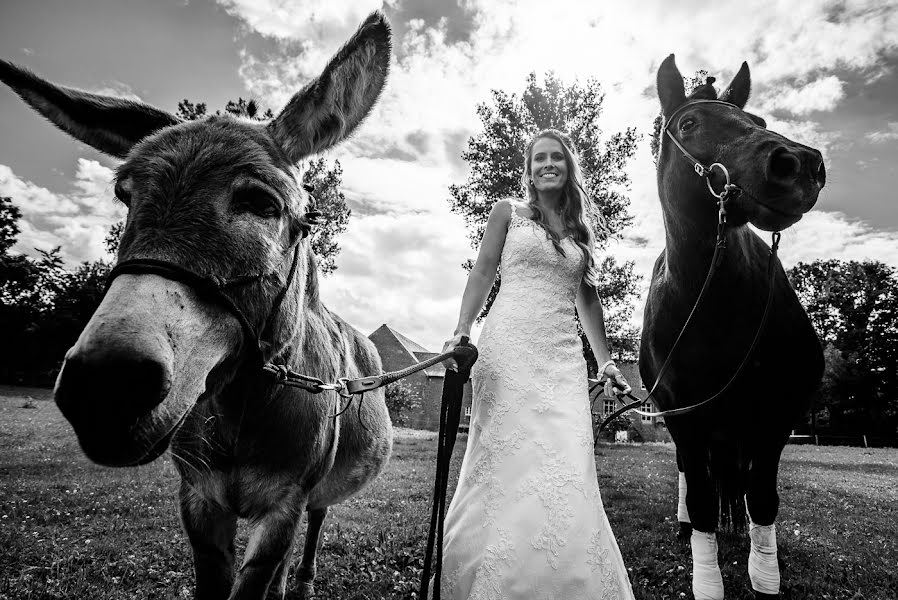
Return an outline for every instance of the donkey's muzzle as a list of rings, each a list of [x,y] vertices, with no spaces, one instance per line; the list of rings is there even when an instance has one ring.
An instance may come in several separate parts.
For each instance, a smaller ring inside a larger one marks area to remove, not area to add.
[[[73,426],[83,450],[92,461],[109,466],[123,466],[143,463],[160,440],[148,439],[141,435],[140,425],[154,409],[165,400],[171,388],[172,376],[170,367],[159,357],[133,352],[117,352],[113,349],[103,352],[90,352],[78,351],[77,347],[71,350],[58,377],[55,393],[56,404]]]

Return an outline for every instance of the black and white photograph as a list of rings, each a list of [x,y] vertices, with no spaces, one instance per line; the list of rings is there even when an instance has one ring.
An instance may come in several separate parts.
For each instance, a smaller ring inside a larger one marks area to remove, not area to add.
[[[0,600],[897,600],[898,587],[898,1],[874,0],[671,2],[657,0],[3,0],[0,17]]]

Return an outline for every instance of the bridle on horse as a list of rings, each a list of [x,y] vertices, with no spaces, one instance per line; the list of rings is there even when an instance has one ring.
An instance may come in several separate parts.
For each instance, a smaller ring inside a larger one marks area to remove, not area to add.
[[[753,354],[768,319],[773,298],[776,259],[781,233],[776,231],[772,235],[772,243],[768,263],[769,290],[764,313],[750,347],[733,375],[719,391],[701,402],[687,406],[661,411],[650,412],[637,409],[653,397],[666,371],[677,348],[707,290],[714,275],[723,258],[726,247],[726,204],[729,199],[741,195],[744,191],[730,180],[729,172],[723,164],[715,162],[708,167],[692,155],[673,134],[669,129],[676,115],[682,111],[697,104],[721,104],[741,110],[734,104],[718,100],[696,100],[684,104],[671,114],[665,125],[664,132],[673,142],[681,152],[684,158],[693,164],[693,169],[698,176],[705,179],[710,193],[718,200],[718,226],[714,252],[708,272],[700,292],[688,316],[659,371],[654,384],[645,399],[639,399],[630,393],[626,395],[632,402],[615,411],[601,423],[599,431],[620,415],[631,410],[645,417],[664,417],[686,414],[712,402],[728,390],[741,372]],[[721,171],[725,179],[725,184],[719,193],[714,190],[710,179],[715,167]]]

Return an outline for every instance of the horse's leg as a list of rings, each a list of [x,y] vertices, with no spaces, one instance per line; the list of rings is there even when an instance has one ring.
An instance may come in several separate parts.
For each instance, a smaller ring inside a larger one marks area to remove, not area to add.
[[[242,565],[240,566],[230,600],[260,600],[267,597],[283,598],[283,589],[278,589],[280,582],[268,593],[278,574],[285,579],[294,538],[300,519],[301,511],[291,506],[281,506],[269,512],[252,523]]]
[[[718,512],[717,495],[710,477],[710,457],[706,439],[701,439],[701,432],[691,431],[686,444],[679,444],[687,486],[686,503],[693,530],[690,538],[693,563],[693,593],[696,600],[722,600],[724,596],[721,572],[718,565],[716,531]]]
[[[314,580],[317,568],[317,553],[320,548],[320,534],[328,511],[327,507],[308,510],[308,520],[302,561],[297,573],[298,583],[298,598],[311,598],[314,594]]]
[[[181,520],[193,552],[196,587],[195,599],[200,600],[223,600],[229,597],[234,579],[235,552],[234,543],[236,532],[237,516],[198,495],[182,480],[179,493]]]
[[[778,440],[770,440],[757,446],[754,453],[749,474],[749,482],[746,498],[749,516],[749,532],[751,547],[748,563],[749,575],[756,598],[779,598],[780,576],[777,555],[775,520],[778,512],[779,502],[777,487],[778,465],[783,446]]]
[[[676,457],[678,472],[678,496],[677,517],[679,524],[679,530],[676,538],[684,542],[690,539],[692,532],[692,526],[689,517],[686,502],[687,485],[681,457],[679,451],[676,451]]]

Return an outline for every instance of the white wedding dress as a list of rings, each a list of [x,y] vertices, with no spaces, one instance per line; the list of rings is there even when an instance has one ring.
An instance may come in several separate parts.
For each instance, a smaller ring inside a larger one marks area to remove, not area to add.
[[[479,357],[472,371],[474,395],[469,435],[457,487],[446,514],[441,597],[454,600],[622,600],[634,598],[627,572],[603,507],[596,476],[586,368],[574,318],[575,298],[585,268],[581,249],[568,237],[560,241],[566,256],[559,255],[541,226],[513,211],[501,258],[502,278],[500,291],[490,311],[478,341]]]

